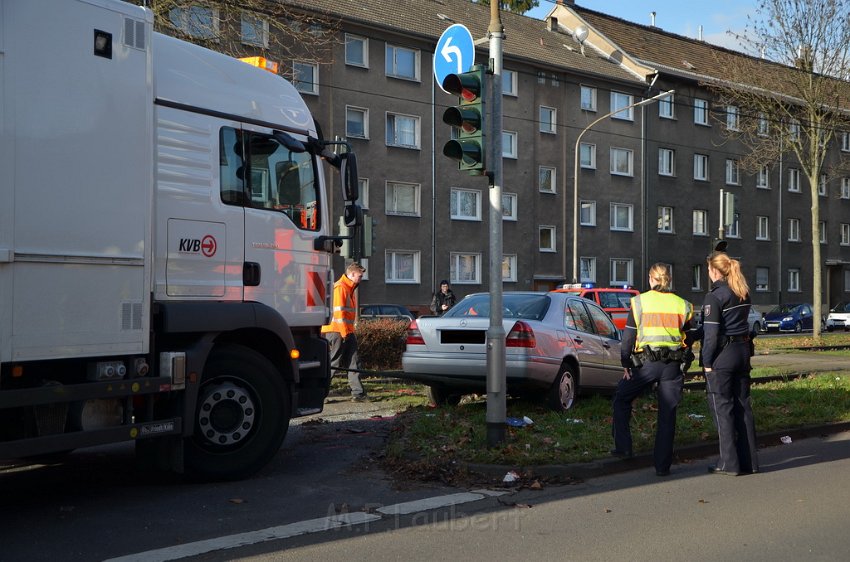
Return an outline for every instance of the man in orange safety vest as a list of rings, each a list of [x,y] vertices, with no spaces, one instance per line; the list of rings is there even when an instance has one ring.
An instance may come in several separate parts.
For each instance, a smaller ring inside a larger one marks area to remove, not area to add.
[[[365,268],[357,262],[351,262],[346,268],[345,272],[334,285],[332,305],[332,314],[330,324],[322,326],[322,331],[329,343],[332,372],[347,370],[349,387],[354,401],[366,401],[367,397],[360,379],[355,326],[357,307],[357,299],[355,291],[365,272]]]

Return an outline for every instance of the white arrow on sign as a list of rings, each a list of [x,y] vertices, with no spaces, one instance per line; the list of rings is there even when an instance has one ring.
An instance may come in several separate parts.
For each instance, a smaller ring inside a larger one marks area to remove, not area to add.
[[[457,63],[457,73],[462,73],[463,69],[461,51],[459,47],[451,45],[452,37],[448,37],[445,44],[441,50],[441,54],[448,63],[452,62],[451,54],[455,55]]]

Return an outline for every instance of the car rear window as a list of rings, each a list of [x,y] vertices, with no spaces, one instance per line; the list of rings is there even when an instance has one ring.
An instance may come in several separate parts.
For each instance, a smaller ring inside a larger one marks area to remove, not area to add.
[[[515,319],[542,320],[545,316],[551,302],[549,297],[545,295],[521,295],[505,294],[503,298],[503,317]],[[490,306],[490,294],[469,295],[447,312],[443,317],[489,316]]]

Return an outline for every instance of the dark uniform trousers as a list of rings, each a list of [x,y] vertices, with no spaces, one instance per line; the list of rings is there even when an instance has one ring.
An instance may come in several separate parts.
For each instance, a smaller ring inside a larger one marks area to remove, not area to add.
[[[366,395],[360,378],[359,367],[359,359],[357,349],[357,340],[354,333],[349,334],[347,338],[343,339],[338,332],[328,332],[324,334],[328,341],[332,368],[337,369],[335,374],[342,370],[353,369],[347,371],[348,381],[352,396],[357,397]]]
[[[719,451],[718,469],[730,472],[755,472],[759,471],[756,443],[756,439],[750,392],[750,354],[749,341],[729,342],[713,363],[711,372],[706,374],[706,386],[709,406],[718,431]]]
[[[644,362],[641,367],[631,368],[631,379],[620,379],[613,401],[613,436],[616,450],[632,454],[632,438],[630,428],[633,401],[651,384],[658,382],[658,409],[656,439],[654,449],[654,462],[656,471],[663,472],[669,471],[673,458],[673,448],[677,408],[682,398],[684,379],[679,361],[664,362],[660,361]]]

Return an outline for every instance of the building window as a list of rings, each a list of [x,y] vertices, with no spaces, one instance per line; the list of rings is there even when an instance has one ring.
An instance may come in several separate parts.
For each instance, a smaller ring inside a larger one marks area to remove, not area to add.
[[[800,269],[788,269],[788,292],[800,292]]]
[[[558,76],[553,74],[550,78],[552,87],[556,88],[560,86],[560,81]]]
[[[173,26],[188,36],[197,39],[213,39],[218,37],[219,31],[219,20],[218,11],[212,8],[199,6],[189,6],[187,7],[178,7],[172,8],[169,12],[169,20]]]
[[[418,50],[411,49],[387,44],[385,52],[386,59],[385,72],[388,77],[419,81],[419,62],[420,54]]]
[[[770,240],[769,229],[769,216],[757,216],[757,227],[756,240]]]
[[[633,259],[625,259],[615,258],[610,260],[610,285],[633,285]]]
[[[420,281],[420,252],[408,250],[385,250],[385,282],[388,284],[418,284]]]
[[[517,97],[518,81],[518,76],[517,72],[511,70],[503,69],[502,78],[502,91],[503,95],[512,96]]]
[[[596,88],[585,86],[581,86],[580,94],[581,98],[580,104],[582,110],[591,111],[595,112],[597,109],[597,103],[596,96],[597,92]]]
[[[798,119],[792,119],[789,121],[788,128],[789,136],[792,141],[800,141],[800,125]]]
[[[800,242],[800,220],[796,218],[788,218],[788,241],[795,242]]]
[[[540,85],[545,85],[546,81],[546,76],[545,72],[541,71],[537,71],[537,83]]]
[[[610,208],[610,229],[613,231],[633,231],[633,206],[628,204],[615,203],[611,203]]]
[[[675,166],[675,151],[671,149],[661,148],[659,150],[659,169],[658,171],[659,175],[670,176],[674,176]]]
[[[517,158],[517,133],[510,131],[502,131],[502,154],[504,158]]]
[[[707,216],[708,212],[706,210],[696,209],[692,213],[693,219],[693,234],[699,236],[705,236],[708,234],[707,225]]]
[[[346,106],[346,137],[351,138],[355,138],[368,139],[368,109],[350,106]]]
[[[674,94],[672,94],[660,99],[658,102],[659,113],[659,117],[671,119],[675,118],[674,111]]]
[[[420,184],[396,182],[387,182],[386,187],[385,213],[388,215],[413,216],[419,216],[420,212]]]
[[[788,192],[801,192],[800,170],[795,168],[788,168]]]
[[[673,224],[673,207],[661,206],[658,209],[658,214],[657,229],[659,233],[674,233]]]
[[[554,108],[543,106],[539,106],[539,128],[540,132],[552,134],[556,134],[556,124],[557,110]]]
[[[697,264],[692,267],[692,290],[697,291],[701,291],[703,278],[702,271],[702,265]]]
[[[359,195],[358,202],[363,209],[369,209],[369,180],[366,178],[358,178],[358,185]]]
[[[732,159],[726,159],[726,185],[740,185],[740,177],[739,164],[738,160]]]
[[[556,247],[555,243],[556,237],[556,231],[555,226],[541,225],[539,228],[539,250],[542,252],[556,252]]]
[[[841,132],[841,151],[850,152],[850,132]]]
[[[701,99],[694,99],[694,124],[709,126],[708,116],[709,118],[709,104],[707,100]]]
[[[818,225],[819,231],[819,241],[822,245],[827,243],[827,223],[824,221],[819,221]]]
[[[821,174],[819,183],[818,184],[818,195],[826,197],[827,193],[827,174]]]
[[[300,93],[314,95],[318,95],[319,91],[318,86],[318,75],[319,69],[317,64],[299,62],[295,61],[293,64],[293,84]]]
[[[452,220],[472,220],[481,221],[481,195],[480,191],[455,188],[451,188],[451,195],[450,212]]]
[[[737,106],[731,105],[726,106],[726,129],[733,131],[739,131],[739,111]]]
[[[264,48],[268,48],[269,40],[269,24],[268,20],[244,11],[241,16],[241,42],[244,44]]]
[[[850,224],[842,223],[840,226],[840,245],[845,246],[850,245]]]
[[[345,34],[345,64],[353,66],[368,68],[368,38],[350,34]]]
[[[841,199],[850,199],[850,178],[844,177],[841,184],[841,196],[840,194]]]
[[[592,169],[596,169],[596,144],[580,143],[580,166],[583,168]]]
[[[708,162],[709,156],[702,154],[694,154],[694,179],[701,181],[708,181]]]
[[[726,225],[726,234],[728,238],[740,238],[740,214],[735,212],[734,216],[733,221],[730,225]]]
[[[502,282],[517,282],[517,255],[513,254],[507,254],[503,255],[502,264]]]
[[[502,192],[502,215],[504,220],[516,221],[518,216],[517,209],[517,195],[514,193],[508,193]]]
[[[632,121],[634,120],[634,107],[628,107],[633,104],[633,96],[628,94],[612,91],[611,94],[611,111],[615,113],[610,118]]]
[[[450,274],[451,282],[457,284],[480,284],[481,280],[481,254],[477,253],[473,253],[469,254],[452,252],[450,257],[451,261],[450,270]]]
[[[769,189],[769,165],[762,165],[757,173],[756,182],[756,187],[763,189]]]
[[[596,202],[584,200],[580,202],[579,222],[581,226],[596,226]]]
[[[539,179],[538,188],[540,192],[551,193],[555,193],[556,187],[556,168],[545,166],[539,166]]]
[[[418,149],[420,144],[420,119],[416,116],[386,113],[386,142],[387,146]]]
[[[850,292],[850,269],[845,269],[844,272],[844,292]]]
[[[760,112],[758,117],[757,128],[757,134],[760,136],[765,137],[769,136],[769,121],[767,116],[764,112]]]
[[[758,292],[764,292],[769,291],[769,268],[765,267],[756,267],[756,283],[755,290]]]
[[[633,176],[633,151],[628,149],[618,148],[611,147],[610,152],[610,170],[611,174],[616,175]]]
[[[580,267],[580,282],[585,283],[596,283],[596,257],[580,257],[579,263]]]

